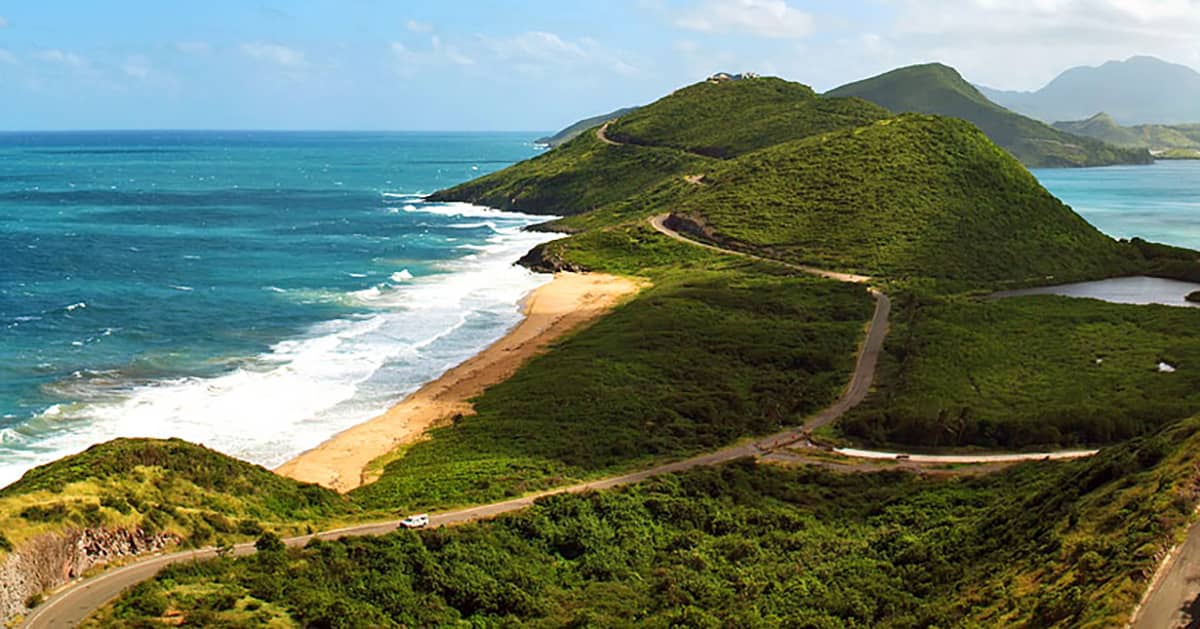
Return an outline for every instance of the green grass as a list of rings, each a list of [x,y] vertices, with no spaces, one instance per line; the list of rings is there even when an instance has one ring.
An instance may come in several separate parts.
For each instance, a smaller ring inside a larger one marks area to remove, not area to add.
[[[313,543],[303,549],[275,550],[250,558],[174,566],[117,600],[87,626],[154,626],[166,608],[177,608],[208,626],[264,626],[246,621],[245,606],[286,611],[298,625],[340,627],[451,626],[727,626],[786,627],[1112,626],[1124,623],[1155,565],[1155,555],[1176,540],[1194,506],[1194,467],[1200,462],[1196,420],[1189,420],[1162,434],[1111,449],[1091,459],[1065,463],[1035,462],[988,476],[934,481],[898,472],[843,476],[810,468],[780,469],[747,461],[656,479],[620,491],[544,498],[527,511],[452,529]]]
[[[946,118],[909,114],[853,130],[841,131],[769,148],[731,162],[707,176],[708,185],[678,200],[674,210],[708,226],[724,244],[785,260],[900,279],[911,277],[944,278],[987,283],[1103,276],[1134,270],[1129,251],[1094,228],[1045,190],[1030,173],[968,123]]]
[[[1153,161],[1145,149],[1121,148],[1093,138],[1073,135],[1008,110],[992,102],[966,81],[953,68],[937,63],[902,68],[832,90],[826,96],[845,97],[858,97],[878,104],[896,113],[919,113],[934,114],[964,119],[976,125],[997,144],[1007,150],[1029,167],[1072,167],[1123,164],[1147,164]]]
[[[1120,126],[1112,117],[1104,113],[1100,113],[1088,119],[1080,121],[1056,122],[1053,127],[1077,135],[1089,137],[1119,146],[1150,149],[1165,152],[1157,157],[1161,159],[1177,159],[1196,158],[1200,153],[1200,125],[1172,125],[1150,124],[1127,127]]]
[[[656,269],[652,288],[587,329],[559,343],[552,352],[532,360],[507,381],[492,388],[474,402],[477,413],[449,427],[435,429],[386,466],[380,479],[351,493],[353,501],[368,508],[416,509],[490,501],[598,475],[658,459],[683,456],[723,446],[746,436],[771,432],[831,403],[843,387],[852,368],[857,344],[873,305],[863,288],[807,277],[780,276],[775,268],[745,263],[726,263],[724,268],[709,271]]]
[[[586,213],[609,204],[625,200],[662,181],[705,170],[708,159],[673,149],[607,145],[601,142],[589,131],[558,148],[494,173],[431,195],[432,201],[464,201],[501,209],[537,214],[568,216]]]
[[[774,78],[761,78],[715,84],[704,82],[685,87],[654,103],[622,117],[609,128],[608,137],[618,141],[646,146],[669,147],[711,157],[728,158],[770,146],[839,129],[855,127],[888,117],[887,111],[873,104],[854,98],[825,98],[817,95],[807,86]]]
[[[332,491],[281,477],[266,469],[180,440],[117,439],[29,471],[18,481],[0,491],[0,528],[13,546],[41,534],[83,527],[141,528],[149,533],[168,532],[177,535],[186,545],[204,545],[220,539],[242,539],[260,534],[263,529],[294,530],[352,516],[358,509]]]
[[[844,434],[874,445],[899,444],[914,446],[976,446],[1005,449],[1111,443],[1156,430],[1163,425],[1200,411],[1200,310],[1162,306],[1134,306],[1052,296],[1025,297],[983,301],[964,299],[921,299],[908,295],[895,298],[892,325],[874,394],[838,424]],[[1161,360],[1179,368],[1175,373],[1160,373],[1156,367]]]

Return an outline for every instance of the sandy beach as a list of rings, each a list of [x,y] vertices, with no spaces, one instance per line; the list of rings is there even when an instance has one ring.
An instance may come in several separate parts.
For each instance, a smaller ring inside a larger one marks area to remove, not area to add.
[[[475,356],[428,383],[380,416],[341,432],[317,447],[298,456],[276,469],[279,474],[301,481],[316,483],[344,493],[370,481],[364,478],[364,471],[372,461],[419,437],[428,429],[459,414],[469,414],[474,411],[468,401],[482,393],[485,389],[508,378],[527,360],[567,333],[601,316],[625,297],[639,290],[642,285],[631,279],[602,274],[558,273],[551,282],[533,291],[524,303],[525,318],[504,337]]]

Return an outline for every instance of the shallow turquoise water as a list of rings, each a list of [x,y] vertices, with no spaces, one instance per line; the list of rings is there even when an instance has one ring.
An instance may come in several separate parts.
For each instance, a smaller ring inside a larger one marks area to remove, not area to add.
[[[1090,222],[1109,235],[1119,238],[1141,237],[1149,240],[1200,249],[1200,161],[1163,161],[1151,166],[1129,166],[1083,169],[1041,169],[1032,171],[1047,189],[1064,201]]]
[[[115,133],[0,134],[0,463],[0,486],[34,465],[117,436],[181,436],[263,464],[274,465],[374,413],[494,340],[519,319],[518,300],[543,279],[510,263],[546,236],[519,231],[521,227],[544,219],[467,206],[422,204],[418,196],[536,154],[525,134],[189,133],[131,132]]]

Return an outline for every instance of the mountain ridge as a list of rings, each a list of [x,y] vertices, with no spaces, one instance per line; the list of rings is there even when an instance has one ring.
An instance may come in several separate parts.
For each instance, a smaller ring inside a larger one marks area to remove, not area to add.
[[[1101,111],[1109,113],[1121,125],[1200,123],[1200,72],[1188,66],[1168,62],[1155,57],[1142,55],[1120,61],[1112,60],[1097,66],[1077,66],[1063,72],[1040,89],[1032,91],[1010,91],[981,87],[981,91],[1000,105],[1048,123],[1081,120]]]
[[[908,112],[941,115],[960,118],[975,124],[996,143],[1014,155],[1028,167],[1077,167],[1152,163],[1152,157],[1146,152],[1112,146],[1094,139],[1072,135],[1011,111],[991,101],[979,90],[965,80],[956,69],[940,63],[930,63],[899,68],[886,73],[844,85],[828,92],[826,96],[856,96],[876,103],[896,113]]]

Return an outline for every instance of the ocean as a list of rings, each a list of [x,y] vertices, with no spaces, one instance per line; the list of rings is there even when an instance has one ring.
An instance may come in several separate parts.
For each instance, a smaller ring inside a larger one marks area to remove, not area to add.
[[[31,468],[102,441],[125,436],[180,437],[271,467],[378,413],[494,341],[520,320],[520,298],[548,279],[512,265],[529,248],[552,237],[521,229],[547,219],[460,204],[423,204],[420,196],[537,154],[528,133],[372,133],[99,132],[0,134],[0,453],[0,487]]]
[[[1162,161],[1150,166],[1126,166],[1080,169],[1041,169],[1032,171],[1044,186],[1103,232],[1118,238],[1141,237],[1148,240],[1192,248],[1200,250],[1200,161]]]

